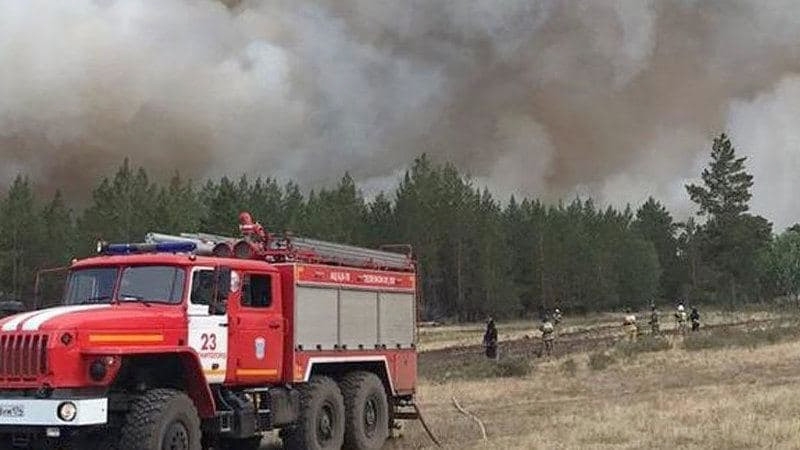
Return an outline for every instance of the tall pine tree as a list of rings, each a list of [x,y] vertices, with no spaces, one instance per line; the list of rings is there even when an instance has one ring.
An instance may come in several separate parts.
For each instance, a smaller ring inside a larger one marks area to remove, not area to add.
[[[757,257],[771,241],[771,224],[764,218],[749,214],[749,202],[752,196],[753,176],[747,173],[745,166],[746,157],[738,157],[730,139],[723,133],[713,141],[710,164],[701,174],[702,184],[692,184],[685,186],[692,201],[698,205],[698,215],[706,219],[700,230],[700,245],[703,264],[710,269],[710,276],[700,282],[712,285],[714,293],[726,295],[730,303],[736,303],[741,295],[746,298],[755,298],[759,271]]]

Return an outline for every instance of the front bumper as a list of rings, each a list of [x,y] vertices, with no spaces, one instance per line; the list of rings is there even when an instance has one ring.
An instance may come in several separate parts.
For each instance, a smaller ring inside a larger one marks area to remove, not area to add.
[[[4,426],[49,426],[68,427],[106,424],[108,419],[108,398],[91,398],[71,399],[67,398],[53,399],[11,398],[0,398],[0,432]],[[77,412],[74,419],[70,421],[65,421],[59,418],[57,413],[59,406],[65,402],[70,402],[74,404]]]

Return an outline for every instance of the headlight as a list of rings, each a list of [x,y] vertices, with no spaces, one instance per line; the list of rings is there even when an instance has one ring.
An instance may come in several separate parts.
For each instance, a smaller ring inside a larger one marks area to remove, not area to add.
[[[77,408],[75,404],[71,402],[64,402],[58,405],[57,412],[58,416],[61,420],[66,422],[70,422],[74,420],[77,414]]]
[[[91,364],[89,370],[90,376],[93,380],[97,382],[102,381],[106,377],[107,373],[107,367],[105,363],[102,359],[95,359]]]
[[[104,357],[98,358],[91,362],[89,366],[89,374],[91,379],[96,382],[99,382],[106,378],[110,369],[118,363],[118,358],[113,356],[106,356]]]

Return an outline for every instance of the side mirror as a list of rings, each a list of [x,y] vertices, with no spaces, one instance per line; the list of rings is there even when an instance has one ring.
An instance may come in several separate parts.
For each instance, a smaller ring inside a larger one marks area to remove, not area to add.
[[[231,269],[228,267],[217,267],[214,272],[214,290],[211,302],[209,305],[209,315],[222,315],[226,314],[228,297],[231,289]]]

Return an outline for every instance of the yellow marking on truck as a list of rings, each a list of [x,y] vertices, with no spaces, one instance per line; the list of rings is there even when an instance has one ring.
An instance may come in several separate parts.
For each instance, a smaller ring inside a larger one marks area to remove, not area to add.
[[[164,338],[164,334],[89,334],[89,342],[94,343],[148,343],[163,342]]]
[[[277,369],[237,369],[236,374],[240,376],[274,376],[278,374]]]
[[[208,376],[209,375],[223,375],[227,372],[226,371],[225,369],[204,369],[204,374]]]

